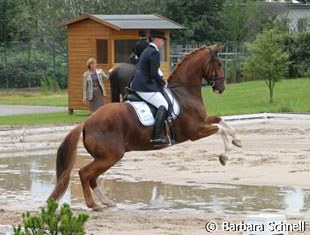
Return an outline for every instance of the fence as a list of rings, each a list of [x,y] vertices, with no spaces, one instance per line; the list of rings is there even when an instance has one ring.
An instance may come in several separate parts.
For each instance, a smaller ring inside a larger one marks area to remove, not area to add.
[[[46,86],[52,89],[56,89],[56,86],[66,87],[67,73],[67,54],[66,43],[53,41],[45,42],[30,42],[17,41],[13,42],[0,44],[0,89],[25,88],[30,89],[34,87],[39,87]]]
[[[241,64],[242,56],[246,54],[245,49],[239,46],[238,46],[234,43],[226,43],[223,52],[219,53],[219,55],[222,59],[223,61],[224,71],[227,78],[229,82],[239,82],[242,80],[242,76],[240,76],[241,70]],[[205,45],[206,44],[192,44],[180,45],[172,44],[171,47],[170,62],[171,60],[171,68],[174,68],[176,65],[185,55],[198,48]]]
[[[30,42],[24,43],[26,42],[18,41],[0,45],[0,90],[16,88],[26,88],[30,90],[34,87],[46,87],[55,91],[59,85],[62,89],[67,87],[67,52],[66,41]],[[245,50],[242,48],[237,46],[233,43],[226,43],[224,50],[220,55],[223,60],[224,72],[229,82],[237,82],[241,81],[240,70],[240,62]],[[205,44],[196,44],[176,45],[172,43],[170,58],[172,69],[183,56]]]

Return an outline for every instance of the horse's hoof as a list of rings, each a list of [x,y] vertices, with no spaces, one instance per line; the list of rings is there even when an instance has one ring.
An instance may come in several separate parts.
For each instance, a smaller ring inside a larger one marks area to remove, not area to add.
[[[232,140],[232,144],[236,146],[241,148],[242,147],[242,143],[240,139],[235,139],[237,140]]]
[[[94,211],[102,211],[103,209],[103,207],[95,203],[91,203],[93,204],[86,204],[88,208],[89,208]]]
[[[222,154],[219,156],[219,160],[221,164],[221,165],[225,166],[227,161],[228,161],[228,157],[224,154]]]
[[[104,207],[99,206],[95,206],[97,207],[92,208],[93,211],[100,212],[104,210]]]
[[[110,201],[104,204],[108,207],[116,207],[116,203],[112,201]]]

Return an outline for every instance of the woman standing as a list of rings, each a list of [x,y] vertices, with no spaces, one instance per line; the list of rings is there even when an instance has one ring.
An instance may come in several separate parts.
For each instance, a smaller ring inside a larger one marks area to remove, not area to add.
[[[106,94],[104,86],[104,80],[108,79],[108,76],[104,73],[102,69],[97,69],[97,63],[95,59],[94,58],[90,58],[89,60],[88,58],[86,65],[88,69],[83,75],[84,82],[83,83],[83,102],[89,101],[89,107],[91,112],[95,112],[98,109],[105,104],[105,100]]]

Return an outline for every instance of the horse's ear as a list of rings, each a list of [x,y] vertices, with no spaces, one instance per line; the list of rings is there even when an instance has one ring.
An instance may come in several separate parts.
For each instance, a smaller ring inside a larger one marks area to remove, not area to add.
[[[224,46],[219,44],[216,44],[212,46],[212,49],[217,53],[221,52],[223,50]]]

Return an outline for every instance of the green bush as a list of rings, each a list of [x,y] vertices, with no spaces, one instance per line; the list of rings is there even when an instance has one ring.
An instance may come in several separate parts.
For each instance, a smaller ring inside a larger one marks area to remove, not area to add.
[[[288,69],[289,77],[295,78],[296,77],[309,77],[310,75],[310,65],[309,67],[310,61],[310,31],[306,32],[302,32],[294,34],[290,34],[288,33],[283,36],[280,40],[280,44],[284,51],[286,51],[289,55],[289,59],[291,62]]]
[[[23,51],[21,52],[13,52],[8,55],[8,60],[6,70],[8,81],[9,88],[17,88],[36,87],[40,87],[40,78],[47,76],[51,73],[49,66],[50,61],[47,55],[42,53],[32,52],[31,59],[29,59],[28,52]],[[3,63],[0,69],[0,87],[5,88],[7,84],[5,73],[5,68]]]
[[[56,82],[53,77],[44,77],[42,78],[41,79],[41,89],[43,94],[48,94],[50,91],[58,93],[60,92],[60,86],[57,80]]]
[[[70,207],[68,204],[63,204],[60,208],[60,210],[57,210],[59,206],[54,200],[49,200],[47,208],[41,208],[41,213],[36,216],[32,215],[28,212],[23,215],[23,225],[20,225],[14,228],[14,235],[77,235],[81,235],[85,234],[84,226],[87,221],[89,216],[85,214],[81,214],[77,216],[74,216]]]
[[[55,53],[55,72],[54,70],[52,49],[46,48],[40,48],[39,45],[34,44],[30,46],[14,43],[11,45],[4,49],[4,47],[0,47],[0,88],[21,88],[40,87],[42,83],[42,80],[46,80],[47,77],[52,77],[53,80],[57,80],[57,84],[64,90],[67,86],[67,55],[64,53],[57,49]],[[5,64],[5,56],[7,61]],[[4,53],[5,49],[7,53]],[[55,74],[56,79],[54,77]]]

